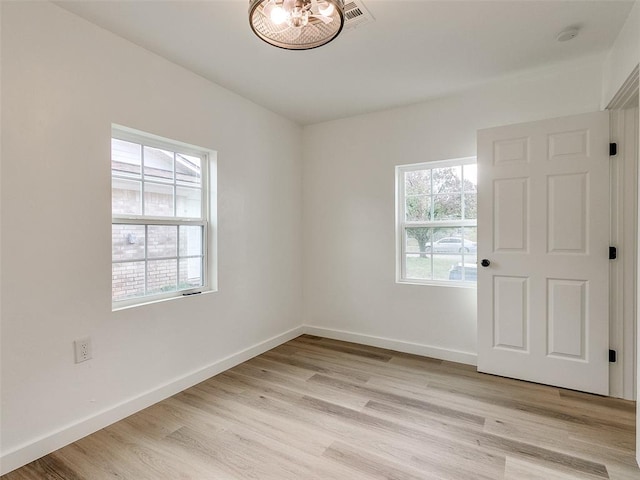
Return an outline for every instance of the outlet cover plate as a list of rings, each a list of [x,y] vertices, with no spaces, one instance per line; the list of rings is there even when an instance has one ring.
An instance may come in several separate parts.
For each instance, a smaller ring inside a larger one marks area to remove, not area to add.
[[[91,339],[88,337],[80,339],[74,341],[75,363],[80,363],[88,360],[92,358]]]

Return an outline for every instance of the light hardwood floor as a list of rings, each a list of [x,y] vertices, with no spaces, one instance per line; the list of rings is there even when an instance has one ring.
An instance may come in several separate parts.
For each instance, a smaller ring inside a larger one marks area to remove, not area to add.
[[[2,480],[114,479],[149,480],[217,479],[300,480],[325,479],[478,480],[486,479],[533,480],[640,479],[640,471],[634,461],[636,404],[476,373],[474,367],[304,335],[2,477]]]

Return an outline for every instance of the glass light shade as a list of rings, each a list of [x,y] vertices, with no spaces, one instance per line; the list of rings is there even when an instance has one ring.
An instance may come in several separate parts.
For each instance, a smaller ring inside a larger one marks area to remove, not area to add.
[[[250,0],[249,13],[249,22],[254,33],[265,42],[280,48],[294,50],[305,50],[322,46],[336,38],[344,26],[344,0],[281,0]]]
[[[274,6],[274,4],[270,2],[269,6],[272,7],[268,13],[268,18],[272,21],[274,25],[280,25],[287,21],[287,14],[282,7],[278,6]],[[266,9],[265,10],[265,14],[267,14]]]
[[[335,9],[333,4],[328,2],[321,2],[319,6],[319,13],[322,15],[327,16],[331,16],[333,13]]]

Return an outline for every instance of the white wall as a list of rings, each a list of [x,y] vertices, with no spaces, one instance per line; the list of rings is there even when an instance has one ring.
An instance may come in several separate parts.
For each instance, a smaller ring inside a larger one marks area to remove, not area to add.
[[[301,130],[297,125],[48,3],[2,2],[2,261],[2,472],[7,471],[165,396],[299,332],[301,304]],[[218,151],[219,251],[219,292],[111,313],[110,296],[110,135],[112,122]],[[87,335],[93,338],[94,360],[74,365],[72,340]]]
[[[636,0],[631,11],[612,48],[608,53],[605,59],[603,70],[603,78],[601,106],[603,109],[607,107],[615,95],[620,89],[638,63],[640,56],[640,1]]]
[[[492,84],[465,94],[412,106],[304,127],[303,201],[304,215],[304,319],[317,333],[403,349],[470,363],[475,362],[476,344],[476,289],[395,284],[395,242],[394,169],[396,165],[471,156],[476,155],[476,131],[481,128],[599,110],[602,58],[592,58],[550,70],[534,72]]]

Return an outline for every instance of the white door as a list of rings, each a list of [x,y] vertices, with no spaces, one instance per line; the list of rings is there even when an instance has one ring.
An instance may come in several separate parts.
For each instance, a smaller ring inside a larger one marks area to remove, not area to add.
[[[609,393],[608,366],[609,324],[608,288],[609,276],[609,112],[587,114],[482,130],[478,134],[478,371],[605,395]],[[488,266],[480,266],[484,258],[489,262]]]

